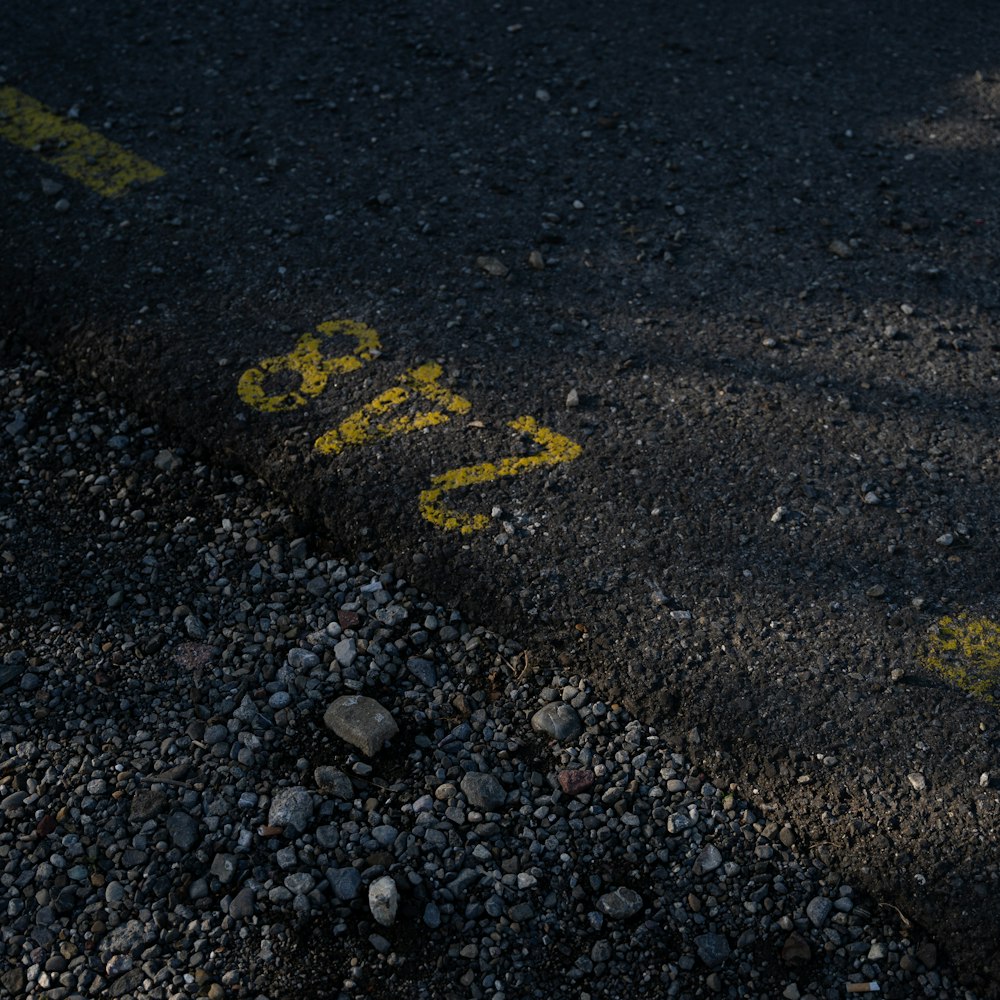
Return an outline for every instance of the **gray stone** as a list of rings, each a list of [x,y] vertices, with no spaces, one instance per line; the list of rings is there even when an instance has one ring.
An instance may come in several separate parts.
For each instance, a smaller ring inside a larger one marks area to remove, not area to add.
[[[713,845],[709,844],[704,847],[697,857],[695,864],[695,869],[696,873],[708,873],[717,869],[723,862],[722,856],[718,849]]]
[[[344,638],[337,643],[334,648],[334,654],[338,664],[344,668],[350,667],[354,662],[357,656],[356,640],[353,638]]]
[[[439,927],[441,923],[441,915],[439,907],[433,901],[429,901],[425,906],[422,919],[425,925],[431,929],[435,929]]]
[[[24,994],[27,984],[26,972],[20,965],[12,967],[0,976],[0,986],[4,987],[8,995],[12,997],[18,997]]]
[[[225,742],[229,739],[229,732],[227,726],[221,723],[217,723],[206,727],[204,735],[204,742],[209,745],[213,745]]]
[[[562,741],[573,739],[581,733],[583,728],[579,715],[573,707],[563,702],[554,702],[538,710],[531,718],[531,726],[533,730],[544,733],[554,739]]]
[[[297,895],[304,895],[312,891],[315,885],[315,879],[309,872],[296,872],[287,876],[284,880],[284,885],[288,890]]]
[[[670,815],[667,821],[667,826],[668,832],[672,834],[680,832],[695,825],[688,815],[681,813]]]
[[[214,858],[210,870],[211,874],[218,878],[223,885],[229,884],[235,876],[237,869],[237,860],[234,855],[225,853],[217,853]]]
[[[176,847],[183,851],[191,850],[198,838],[198,823],[193,817],[184,812],[176,811],[169,816],[166,822],[167,831]]]
[[[407,620],[407,614],[406,609],[399,605],[391,605],[377,609],[375,613],[375,618],[381,623],[390,627],[401,624]]]
[[[506,800],[506,792],[497,778],[490,774],[468,772],[463,777],[460,784],[462,791],[471,806],[486,811],[495,811],[501,807]]]
[[[137,919],[131,919],[115,928],[106,935],[102,944],[102,953],[129,955],[138,951],[153,941],[157,935],[155,925],[147,925]]]
[[[249,886],[245,886],[234,896],[229,905],[228,911],[229,915],[235,919],[242,919],[250,916],[254,913],[255,899],[254,892]]]
[[[391,926],[395,922],[399,899],[397,886],[392,877],[385,875],[375,880],[369,888],[368,899],[371,912],[375,920],[383,926]]]
[[[281,827],[293,834],[301,834],[306,830],[313,816],[313,803],[312,796],[308,789],[300,786],[293,786],[277,790],[272,797],[268,815],[269,826]]]
[[[374,699],[359,695],[346,695],[339,698],[329,706],[324,716],[324,723],[340,738],[359,749],[367,756],[372,756],[380,750],[386,741],[396,735],[398,728],[390,712]]]
[[[318,790],[322,793],[343,800],[351,800],[354,795],[353,786],[349,776],[339,769],[329,765],[320,765],[314,769],[314,778]]]
[[[820,930],[828,920],[833,904],[827,897],[817,896],[812,899],[808,904],[806,908],[806,914],[813,926]]]
[[[129,970],[112,984],[107,991],[108,997],[135,997],[140,995],[144,981],[147,975],[146,971],[141,966]]]
[[[600,911],[611,919],[623,920],[633,916],[641,910],[643,905],[642,897],[634,890],[627,887],[621,887],[601,896],[597,902],[597,906]]]
[[[437,683],[437,677],[435,668],[432,662],[420,657],[409,657],[406,663],[408,670],[425,686],[429,688],[435,687]]]
[[[348,867],[337,869],[330,869],[327,873],[327,878],[334,894],[337,899],[345,902],[354,900],[357,896],[362,882],[360,873],[354,867]]]
[[[710,969],[718,969],[730,955],[731,950],[728,940],[723,934],[707,933],[695,937],[695,943],[698,956]]]
[[[290,667],[297,671],[311,670],[319,664],[320,660],[318,655],[312,652],[295,646],[287,655],[287,661]]]
[[[388,824],[381,824],[372,828],[372,837],[381,847],[388,848],[394,843],[398,835],[398,830],[394,827]]]

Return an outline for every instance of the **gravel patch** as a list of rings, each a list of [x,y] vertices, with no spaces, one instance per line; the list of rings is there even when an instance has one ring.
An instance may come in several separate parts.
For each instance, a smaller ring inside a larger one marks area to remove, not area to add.
[[[0,372],[0,521],[4,531],[0,567],[0,913],[0,993],[14,997],[455,997],[783,997],[800,1000],[842,997],[847,982],[877,981],[888,995],[972,999],[929,935],[839,876],[823,843],[806,844],[732,775],[710,775],[660,733],[601,697],[586,678],[467,621],[362,554],[347,561],[329,555],[257,481],[200,464],[103,398],[77,400],[31,357]]]

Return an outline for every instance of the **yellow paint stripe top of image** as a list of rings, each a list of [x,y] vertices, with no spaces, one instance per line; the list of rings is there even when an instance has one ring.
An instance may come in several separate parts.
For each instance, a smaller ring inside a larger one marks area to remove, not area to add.
[[[0,87],[0,137],[39,156],[57,167],[65,174],[107,197],[120,197],[134,184],[153,181],[165,174],[163,170],[80,123],[57,114],[35,99],[12,87]]]

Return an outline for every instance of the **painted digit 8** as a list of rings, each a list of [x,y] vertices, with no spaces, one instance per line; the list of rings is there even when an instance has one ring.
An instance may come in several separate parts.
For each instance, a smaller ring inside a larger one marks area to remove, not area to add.
[[[374,357],[381,346],[377,332],[367,325],[347,320],[338,320],[318,324],[315,333],[307,333],[300,337],[291,351],[286,354],[269,357],[243,372],[237,387],[239,397],[247,405],[262,412],[271,413],[290,411],[302,406],[325,389],[330,376],[357,370]],[[358,344],[351,353],[331,358],[324,358],[321,352],[322,341],[338,335],[354,338]],[[288,373],[299,378],[299,386],[284,392],[270,394],[265,387],[268,379]]]

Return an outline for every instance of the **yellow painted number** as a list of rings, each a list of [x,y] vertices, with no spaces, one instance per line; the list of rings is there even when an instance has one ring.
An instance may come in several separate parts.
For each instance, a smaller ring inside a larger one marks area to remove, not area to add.
[[[925,660],[927,666],[963,690],[987,702],[994,703],[1000,690],[1000,623],[986,617],[977,617],[964,613],[954,616],[947,616],[940,619],[929,640]]]
[[[287,354],[264,358],[257,366],[247,369],[238,382],[238,396],[247,405],[262,412],[271,413],[289,411],[305,405],[309,400],[323,392],[331,376],[357,370],[374,357],[381,346],[377,332],[367,325],[345,320],[320,323],[314,333],[307,333],[299,338],[294,348]],[[350,353],[326,359],[321,351],[324,341],[341,336],[356,340],[356,345]],[[281,392],[268,392],[268,382],[290,378],[299,380],[297,387]]]
[[[399,434],[404,434],[445,423],[450,419],[449,414],[465,414],[471,409],[471,403],[438,383],[443,371],[439,364],[427,363],[404,373],[400,378],[400,384],[388,390],[345,419],[338,427],[327,432],[316,440],[315,449],[323,454],[338,455],[347,447],[367,444]],[[399,415],[383,421],[384,415],[417,397],[435,403],[440,408],[419,412],[413,415]]]
[[[574,460],[581,454],[583,448],[570,439],[538,424],[531,416],[521,416],[507,425],[517,432],[526,435],[543,450],[533,455],[506,457],[495,463],[489,462],[453,469],[434,477],[429,488],[421,492],[419,502],[420,514],[428,521],[446,530],[456,530],[463,534],[470,534],[486,527],[490,522],[489,516],[480,513],[469,514],[458,511],[446,505],[442,499],[446,493],[465,487],[492,482],[499,478],[520,475],[540,467],[556,465]]]

